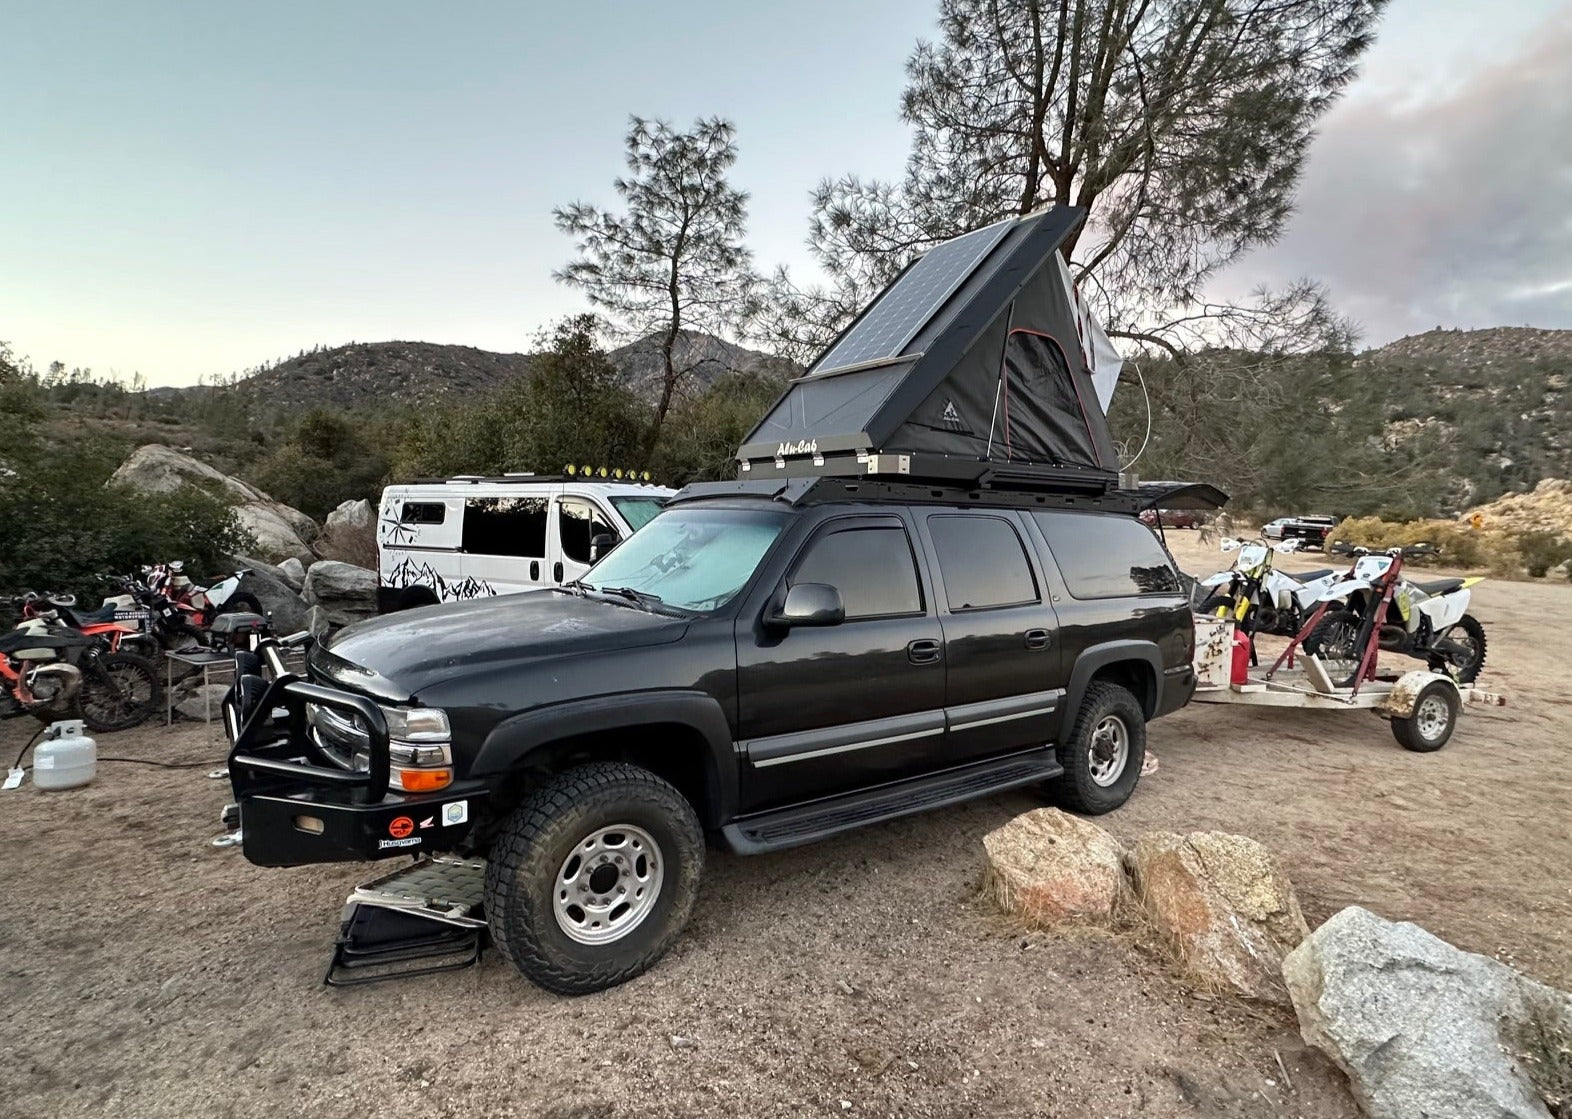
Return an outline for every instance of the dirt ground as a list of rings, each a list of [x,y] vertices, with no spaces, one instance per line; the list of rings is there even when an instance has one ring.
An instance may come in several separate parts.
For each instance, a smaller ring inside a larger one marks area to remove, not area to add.
[[[809,848],[750,860],[712,851],[695,917],[676,950],[650,973],[616,990],[571,1000],[534,989],[493,954],[470,971],[339,992],[319,985],[341,903],[365,867],[264,871],[209,845],[228,786],[188,771],[105,762],[93,786],[63,793],[0,793],[0,1111],[12,1116],[250,1116],[267,1112],[441,1116],[899,1115],[904,1116],[1356,1116],[1336,1069],[1300,1042],[1290,1015],[1192,995],[1138,938],[1104,933],[1024,934],[977,900],[983,833],[1038,801],[1016,794],[874,828]],[[1147,830],[1227,829],[1260,838],[1280,853],[1312,926],[1349,903],[1420,923],[1465,948],[1495,955],[1554,985],[1572,987],[1572,779],[1566,761],[1572,711],[1561,677],[1572,656],[1572,587],[1487,581],[1475,594],[1491,643],[1484,684],[1511,696],[1504,712],[1470,711],[1451,745],[1431,756],[1401,751],[1383,722],[1365,713],[1288,715],[1195,705],[1151,729],[1160,768],[1105,825],[1126,841]],[[219,747],[190,725],[102,736],[101,753],[171,760],[218,758]],[[1178,532],[1175,549],[1193,572],[1217,567],[1215,551]],[[0,725],[0,746],[14,752],[30,731],[19,721]]]

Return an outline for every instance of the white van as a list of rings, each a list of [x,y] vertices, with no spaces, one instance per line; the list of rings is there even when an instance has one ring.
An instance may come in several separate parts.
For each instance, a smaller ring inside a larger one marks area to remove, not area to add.
[[[675,490],[648,484],[581,477],[511,474],[498,477],[465,476],[386,487],[382,495],[378,523],[378,609],[384,613],[422,605],[542,589],[574,580],[584,573],[593,561],[651,519]]]

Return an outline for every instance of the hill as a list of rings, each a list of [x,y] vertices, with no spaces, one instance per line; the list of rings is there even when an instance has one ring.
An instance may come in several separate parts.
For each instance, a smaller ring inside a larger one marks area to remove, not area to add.
[[[1444,439],[1450,450],[1453,501],[1459,508],[1494,498],[1506,492],[1531,490],[1543,478],[1572,478],[1572,330],[1493,328],[1478,330],[1436,330],[1408,337],[1361,355],[1355,366],[1366,376],[1380,379],[1387,441],[1399,445],[1415,439]]]
[[[357,343],[309,352],[264,368],[234,385],[236,392],[276,406],[357,408],[392,403],[406,405],[428,403],[454,394],[463,396],[489,392],[528,370],[530,355],[498,353],[465,346],[395,341],[378,343]]]

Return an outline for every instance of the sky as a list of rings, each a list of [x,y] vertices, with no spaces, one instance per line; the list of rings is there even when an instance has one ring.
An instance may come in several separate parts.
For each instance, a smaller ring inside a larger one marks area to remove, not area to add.
[[[573,255],[550,210],[575,198],[611,206],[629,113],[686,123],[716,113],[736,122],[741,153],[733,178],[750,195],[748,240],[759,265],[809,266],[804,242],[811,187],[826,175],[899,176],[908,140],[897,113],[905,60],[917,38],[933,36],[936,4],[906,0],[800,0],[774,5],[699,0],[592,3],[275,0],[271,3],[80,0],[72,4],[8,4],[0,14],[0,338],[40,368],[52,360],[171,385],[231,373],[320,344],[405,339],[522,351],[549,322],[584,305],[550,275]],[[1328,282],[1337,306],[1361,322],[1368,345],[1436,326],[1572,324],[1572,0],[1394,0],[1359,78],[1320,126],[1286,235],[1218,278],[1219,295],[1309,275]]]

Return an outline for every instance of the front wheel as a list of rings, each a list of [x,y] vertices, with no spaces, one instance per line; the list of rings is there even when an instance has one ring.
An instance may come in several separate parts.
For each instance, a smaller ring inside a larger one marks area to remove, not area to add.
[[[614,986],[641,974],[661,958],[683,929],[695,900],[704,859],[703,833],[693,807],[673,786],[645,769],[622,763],[595,763],[566,770],[532,792],[506,822],[491,851],[485,877],[485,911],[495,946],[531,981],[558,994],[584,994]]]
[[[101,732],[123,730],[139,725],[158,708],[163,693],[157,669],[151,661],[128,653],[118,652],[97,656],[96,663],[83,665],[83,682],[77,701],[85,725],[91,730]]]
[[[1456,624],[1445,631],[1437,644],[1440,648],[1429,657],[1428,663],[1431,670],[1452,675],[1460,684],[1474,683],[1482,669],[1486,654],[1486,637],[1482,624],[1471,615],[1464,614]]]
[[[1322,661],[1336,686],[1350,686],[1357,675],[1364,650],[1360,644],[1361,618],[1351,610],[1339,609],[1326,612],[1302,643],[1304,654],[1316,657]]]
[[[1057,753],[1066,773],[1049,784],[1050,795],[1067,809],[1090,815],[1102,815],[1123,805],[1135,789],[1144,760],[1146,739],[1145,714],[1140,704],[1126,688],[1106,681],[1094,681],[1088,686],[1070,736]]]

